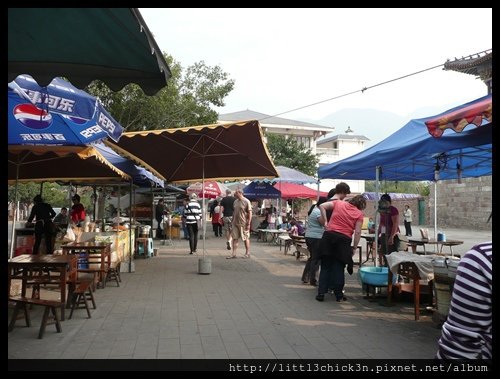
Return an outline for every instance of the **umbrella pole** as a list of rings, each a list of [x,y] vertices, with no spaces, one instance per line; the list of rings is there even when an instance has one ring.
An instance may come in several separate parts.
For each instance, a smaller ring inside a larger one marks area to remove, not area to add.
[[[206,232],[205,225],[206,227],[205,219],[206,215],[205,214],[205,191],[204,182],[205,178],[204,169],[204,159],[205,157],[203,155],[202,160],[202,216],[201,216],[203,235],[203,250],[202,255],[204,259],[205,255],[205,242]]]
[[[12,225],[11,236],[10,253],[9,258],[11,259],[13,256],[15,233],[16,222],[18,210],[17,203],[18,184],[19,170],[19,162],[16,166],[16,181],[14,195],[14,201],[13,206],[14,208]]]
[[[132,214],[132,209],[133,203],[132,194],[134,190],[133,187],[133,180],[131,177],[130,181],[129,194],[129,260],[128,258],[129,263],[128,272],[132,272],[132,253],[133,249],[132,244],[132,224],[133,226],[132,219],[133,221]]]
[[[205,206],[205,189],[204,184],[205,178],[205,174],[204,170],[205,166],[205,150],[203,150],[202,161],[202,213],[201,217],[203,232],[203,248],[202,257],[198,261],[198,274],[211,274],[211,258],[205,258],[205,241],[206,237]]]

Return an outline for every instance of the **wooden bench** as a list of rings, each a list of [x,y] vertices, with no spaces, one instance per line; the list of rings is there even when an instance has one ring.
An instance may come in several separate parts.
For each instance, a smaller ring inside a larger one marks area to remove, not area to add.
[[[40,299],[23,297],[19,296],[20,297],[9,297],[8,300],[16,303],[8,329],[9,332],[13,330],[17,317],[18,313],[21,308],[23,309],[25,318],[26,324],[29,328],[31,326],[31,322],[29,312],[28,305],[40,305],[45,307],[41,324],[38,336],[39,339],[42,339],[43,337],[48,320],[49,312],[52,312],[53,316],[54,316],[57,333],[61,333],[62,330],[59,318],[57,314],[56,308],[61,307],[62,303],[58,301],[44,300]]]
[[[75,309],[81,308],[80,305],[83,305],[87,312],[89,318],[91,318],[90,310],[89,307],[88,300],[91,300],[94,309],[96,309],[95,299],[94,298],[92,288],[92,280],[82,280],[77,286],[75,290],[72,295],[72,302],[70,314],[68,319],[71,319],[73,313]]]

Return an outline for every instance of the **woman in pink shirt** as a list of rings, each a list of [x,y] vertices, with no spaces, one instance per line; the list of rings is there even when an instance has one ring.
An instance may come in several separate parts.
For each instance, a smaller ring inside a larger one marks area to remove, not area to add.
[[[324,301],[324,294],[328,292],[328,288],[333,288],[337,302],[348,300],[343,294],[343,290],[345,282],[344,270],[347,263],[349,273],[352,274],[353,266],[352,256],[359,243],[364,216],[362,211],[366,206],[366,201],[362,195],[357,195],[349,201],[331,201],[321,204],[320,208],[321,216],[318,221],[325,226],[325,231],[320,243],[321,264],[321,268],[319,280],[318,293],[315,300]],[[332,215],[326,224],[326,210],[333,209]],[[354,240],[352,237],[354,232]]]

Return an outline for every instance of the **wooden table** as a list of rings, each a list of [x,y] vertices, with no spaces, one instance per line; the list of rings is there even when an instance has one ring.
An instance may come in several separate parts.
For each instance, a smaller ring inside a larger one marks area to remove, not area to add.
[[[90,264],[99,264],[99,269],[78,269],[79,272],[97,272],[99,275],[99,283],[103,289],[105,285],[105,279],[107,271],[111,265],[111,250],[110,248],[112,243],[108,242],[103,242],[88,241],[84,242],[71,242],[61,246],[63,255],[72,254],[85,254]]]
[[[392,300],[393,284],[393,274],[397,274],[409,278],[412,282],[409,290],[401,283],[396,283],[395,285],[399,286],[401,290],[413,293],[414,295],[414,316],[416,321],[419,320],[420,296],[420,290],[421,288],[420,279],[428,281],[428,290],[431,295],[432,293],[432,282],[434,278],[434,271],[432,261],[435,255],[424,256],[403,252],[393,252],[385,256],[389,267],[388,278],[387,300],[390,304]]]
[[[288,233],[288,231],[283,229],[258,229],[258,232],[264,234],[266,242],[272,243],[279,244],[278,236],[285,233]],[[271,239],[269,242],[267,236],[271,234]]]
[[[455,240],[438,241],[434,239],[411,238],[411,237],[407,239],[410,245],[411,243],[413,253],[416,253],[417,246],[423,246],[424,250],[424,254],[426,254],[426,245],[437,245],[440,255],[442,252],[443,246],[449,246],[450,250],[450,254],[453,255],[452,246],[462,245],[465,241]]]
[[[360,266],[370,260],[370,255],[373,262],[375,262],[375,257],[374,252],[373,245],[375,241],[375,234],[361,234],[361,238],[365,239],[366,241],[366,252],[367,256],[365,261],[362,261],[362,252],[360,248],[359,251],[359,264]]]
[[[22,285],[21,296],[25,298],[26,294],[27,281],[44,278],[39,275],[33,275],[42,273],[46,271],[57,271],[61,274],[58,276],[61,293],[61,320],[65,320],[64,305],[70,297],[66,295],[66,284],[69,283],[70,287],[70,292],[73,291],[76,283],[77,269],[77,256],[45,255],[32,255],[24,254],[8,260],[8,294],[10,297],[11,279],[22,279]]]

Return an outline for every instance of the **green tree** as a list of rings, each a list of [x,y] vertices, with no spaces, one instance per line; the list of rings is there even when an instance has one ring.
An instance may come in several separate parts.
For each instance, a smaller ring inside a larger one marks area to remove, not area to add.
[[[423,196],[429,196],[429,182],[425,181],[381,181],[379,189],[383,192],[406,193],[419,194]],[[375,192],[376,187],[375,185],[375,181],[365,181],[365,190],[368,192]]]
[[[275,165],[281,165],[298,170],[308,175],[315,176],[317,173],[317,167],[319,160],[318,156],[312,153],[311,149],[307,148],[302,144],[299,144],[297,140],[293,138],[287,138],[283,135],[271,134],[267,135],[268,142],[267,147]]]
[[[17,200],[21,202],[27,203],[31,203],[34,197],[40,193],[40,184],[32,182],[22,183],[18,184],[17,191]],[[8,201],[15,201],[15,185],[8,185]]]
[[[53,207],[67,207],[71,205],[68,199],[68,186],[55,183],[44,182],[43,185],[42,197],[44,201],[48,203]],[[26,183],[19,183],[17,197],[18,201],[25,203],[32,203],[33,198],[40,193],[41,183],[28,182]],[[81,200],[86,209],[90,209],[93,206],[90,197],[93,191],[92,187],[83,186],[79,188],[79,193],[81,196]],[[14,197],[15,185],[8,185],[8,201],[14,201]]]
[[[113,92],[101,82],[95,81],[85,89],[89,92],[100,98],[106,108],[123,127],[127,131],[148,130],[168,128],[173,128],[216,123],[218,114],[211,106],[224,107],[224,99],[234,87],[234,80],[218,66],[207,66],[204,61],[197,62],[185,70],[170,55],[164,54],[172,73],[172,77],[168,80],[168,85],[153,96],[146,96],[137,85],[133,84],[128,85],[118,92]]]

